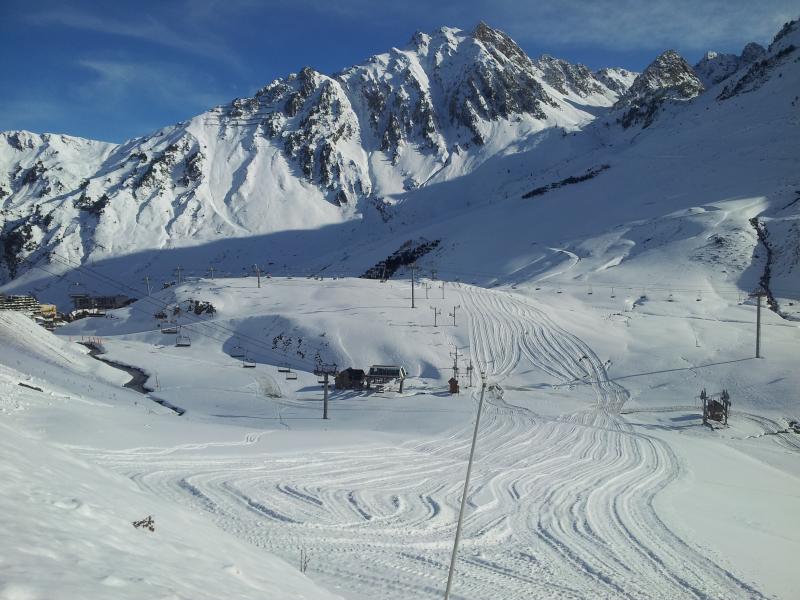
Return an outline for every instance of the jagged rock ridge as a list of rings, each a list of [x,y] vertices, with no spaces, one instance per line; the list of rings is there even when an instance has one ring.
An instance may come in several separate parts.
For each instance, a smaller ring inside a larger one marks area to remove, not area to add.
[[[619,121],[626,128],[636,123],[641,123],[643,127],[648,127],[653,121],[658,110],[665,102],[690,100],[705,90],[704,86],[688,63],[675,50],[668,50],[657,57],[636,79],[630,87],[620,98],[613,108],[622,112]]]

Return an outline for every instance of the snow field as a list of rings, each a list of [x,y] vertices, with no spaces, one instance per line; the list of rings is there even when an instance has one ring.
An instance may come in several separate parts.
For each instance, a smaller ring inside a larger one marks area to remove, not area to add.
[[[767,597],[792,585],[786,577],[771,583],[743,568],[743,557],[728,558],[723,529],[712,535],[681,522],[681,512],[658,504],[667,496],[679,506],[688,505],[676,486],[696,492],[692,479],[701,452],[688,454],[680,447],[677,426],[653,436],[645,417],[633,412],[633,421],[619,414],[631,393],[607,375],[606,362],[569,328],[585,331],[587,322],[598,322],[586,308],[566,327],[560,323],[580,301],[571,298],[560,309],[505,292],[454,284],[447,288],[446,304],[461,304],[465,317],[448,337],[468,347],[477,367],[486,371],[489,383],[461,555],[457,567],[456,593],[465,598],[552,597],[587,598]],[[256,367],[277,383],[282,397],[250,400],[241,395],[249,370],[228,366],[215,401],[192,404],[210,379],[221,381],[221,344],[197,336],[191,351],[204,350],[203,374],[176,368],[160,393],[184,398],[189,421],[225,421],[213,403],[224,403],[243,426],[271,429],[245,446],[187,446],[106,451],[88,446],[77,450],[91,460],[131,478],[144,489],[206,515],[220,528],[293,561],[302,548],[310,553],[309,574],[321,584],[350,598],[372,598],[378,588],[387,598],[439,597],[443,588],[471,430],[463,397],[443,399],[430,395],[449,374],[409,381],[408,395],[366,399],[333,394],[331,422],[318,421],[320,389],[302,373],[294,388],[267,364]],[[447,365],[448,344],[437,341],[445,329],[421,325],[428,302],[418,297],[416,313],[405,307],[408,284],[346,281],[275,280],[265,290],[235,291],[245,280],[186,284],[219,303],[218,318],[248,328],[279,313],[282,327],[301,324],[306,334],[323,326],[332,344],[325,350],[367,366],[369,357],[388,356],[408,361],[413,375],[427,373],[424,363]],[[774,419],[754,413],[729,434],[757,435],[759,452],[798,452],[792,436],[762,436],[779,424]],[[145,332],[105,337],[111,357],[144,362]],[[681,414],[668,389],[647,398],[648,405]],[[163,367],[188,360],[181,350],[164,346],[155,355]],[[80,324],[134,330],[146,324],[132,314],[123,324],[98,320]],[[387,350],[383,329],[406,329]],[[741,467],[741,477],[756,477],[760,462]],[[556,407],[566,389],[581,399]],[[547,397],[545,414],[536,412],[539,396]],[[433,355],[424,362],[413,358],[428,351]],[[322,320],[308,326],[309,314]],[[651,317],[634,315],[643,324]]]

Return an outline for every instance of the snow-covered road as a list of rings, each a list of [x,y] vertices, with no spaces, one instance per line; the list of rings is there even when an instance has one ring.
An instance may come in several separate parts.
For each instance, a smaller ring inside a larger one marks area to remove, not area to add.
[[[468,316],[471,354],[489,382],[455,586],[455,597],[475,599],[542,598],[761,598],[762,594],[700,548],[684,540],[661,519],[653,506],[656,495],[681,475],[681,460],[664,440],[633,430],[619,413],[629,393],[608,378],[604,364],[585,343],[556,324],[542,310],[508,293],[462,286],[457,290]],[[321,584],[350,598],[441,598],[472,427],[467,425],[440,436],[378,446],[374,443],[279,454],[248,451],[259,439],[251,433],[240,445],[133,449],[112,452],[82,449],[93,460],[122,473],[159,496],[205,512],[223,529],[296,563],[302,548],[310,554],[309,574]],[[534,366],[564,385],[590,384],[597,401],[591,409],[558,417],[545,417],[504,400],[503,381],[516,372]]]

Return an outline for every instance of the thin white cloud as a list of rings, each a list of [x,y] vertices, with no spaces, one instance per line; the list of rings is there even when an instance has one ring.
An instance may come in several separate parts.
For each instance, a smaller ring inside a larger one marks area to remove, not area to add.
[[[542,47],[593,47],[611,50],[651,50],[675,47],[689,51],[743,45],[750,41],[768,42],[784,22],[800,16],[800,7],[795,0],[482,0],[441,1],[434,3],[424,0],[406,0],[402,2],[380,2],[373,0],[292,0],[292,4],[312,13],[327,14],[341,18],[366,20],[385,26],[397,21],[426,23],[430,26],[461,24],[466,27],[480,20],[506,31],[520,42],[530,43]]]
[[[675,46],[686,50],[700,50],[744,44],[750,41],[768,42],[785,21],[798,17],[798,7],[796,2],[784,0],[762,0],[758,2],[737,0],[653,0],[646,2],[631,0],[597,0],[590,2],[575,0],[561,0],[539,5],[532,11],[517,11],[509,0],[501,0],[496,4],[499,17],[508,21],[510,32],[522,40],[535,42],[542,45],[565,46],[595,46],[615,50],[648,50]]]
[[[137,39],[183,51],[192,54],[214,59],[228,64],[237,68],[241,68],[241,62],[237,54],[221,39],[208,30],[183,31],[165,24],[169,19],[165,16],[160,18],[150,15],[123,21],[119,19],[91,14],[79,11],[49,10],[29,14],[26,20],[39,25],[54,25]]]
[[[148,101],[175,108],[183,108],[188,112],[194,110],[205,110],[225,99],[225,94],[215,92],[213,83],[204,77],[194,77],[186,72],[185,68],[165,63],[147,63],[111,60],[83,59],[78,61],[78,65],[92,72],[95,77],[77,87],[78,94],[85,99],[100,104],[108,100],[117,102],[134,98],[138,101]]]

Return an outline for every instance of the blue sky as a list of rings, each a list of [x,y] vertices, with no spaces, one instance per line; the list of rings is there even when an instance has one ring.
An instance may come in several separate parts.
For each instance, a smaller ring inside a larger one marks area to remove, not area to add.
[[[602,0],[476,1],[284,0],[100,1],[0,0],[0,68],[3,84],[0,99],[0,130],[21,129],[56,132],[118,142],[187,118],[217,104],[252,93],[267,82],[308,65],[329,74],[394,46],[403,46],[416,30],[429,31],[445,25],[470,29],[481,20],[508,33],[532,56],[547,53],[596,68],[613,65],[640,70],[663,49],[675,48],[693,63],[708,49],[738,52],[748,40],[767,44],[782,23],[798,16],[797,0],[697,0]]]

